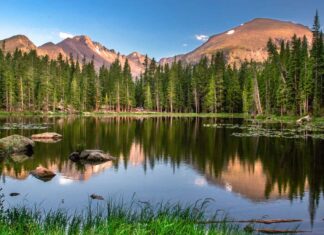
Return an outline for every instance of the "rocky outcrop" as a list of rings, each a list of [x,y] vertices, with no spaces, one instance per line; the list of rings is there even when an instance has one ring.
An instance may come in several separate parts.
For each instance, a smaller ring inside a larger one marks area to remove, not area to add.
[[[101,150],[84,150],[81,152],[75,152],[71,153],[69,157],[71,161],[85,163],[89,163],[94,162],[92,163],[100,162],[104,162],[113,160],[115,159],[111,156],[105,153]]]
[[[52,179],[56,174],[50,170],[41,166],[38,167],[34,170],[29,173],[34,176],[34,177],[43,181],[48,181]]]
[[[3,155],[5,152],[6,154],[17,153],[24,153],[28,155],[31,155],[33,151],[34,141],[26,137],[18,135],[13,135],[3,138],[0,139],[0,149]]]

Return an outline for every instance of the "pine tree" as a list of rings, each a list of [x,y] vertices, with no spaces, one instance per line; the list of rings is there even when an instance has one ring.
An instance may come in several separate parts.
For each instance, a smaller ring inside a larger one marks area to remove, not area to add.
[[[207,93],[205,97],[204,103],[204,107],[206,111],[212,112],[216,112],[217,108],[217,99],[216,94],[215,81],[215,77],[213,74],[209,82],[207,90]]]
[[[125,92],[125,105],[127,112],[128,110],[129,112],[134,105],[135,96],[134,98],[134,85],[132,79],[131,70],[127,59],[126,59],[123,70],[123,75],[124,83],[123,81]]]
[[[311,51],[312,69],[314,84],[314,89],[313,108],[316,114],[319,110],[322,102],[322,97],[321,97],[323,94],[322,90],[323,82],[322,76],[323,78],[323,67],[324,65],[322,52],[323,54],[323,42],[322,33],[320,30],[320,23],[318,11],[316,11],[316,13],[312,30],[313,34],[312,47]]]
[[[174,108],[176,96],[176,87],[175,89],[176,84],[177,74],[175,66],[175,63],[173,63],[169,76],[168,80],[167,93],[168,104],[168,108],[171,113],[174,111]]]
[[[146,84],[145,88],[144,103],[144,108],[150,110],[151,110],[153,106],[152,97],[151,89],[149,84]]]

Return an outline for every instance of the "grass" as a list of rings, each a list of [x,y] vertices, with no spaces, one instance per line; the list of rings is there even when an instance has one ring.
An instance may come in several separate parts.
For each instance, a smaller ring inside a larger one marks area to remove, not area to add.
[[[122,202],[108,201],[105,209],[101,209],[97,206],[95,210],[89,209],[82,213],[75,213],[71,215],[66,211],[61,209],[55,211],[45,212],[36,209],[32,210],[24,207],[5,209],[1,205],[0,212],[0,234],[6,235],[35,234],[48,234],[52,235],[75,234],[156,234],[215,234],[219,235],[232,234],[249,234],[235,225],[226,224],[224,217],[223,222],[212,225],[203,224],[199,222],[217,218],[217,214],[207,218],[206,212],[208,200],[198,202],[193,205],[183,206],[179,204],[161,203],[154,205],[147,203],[131,203],[129,206]]]

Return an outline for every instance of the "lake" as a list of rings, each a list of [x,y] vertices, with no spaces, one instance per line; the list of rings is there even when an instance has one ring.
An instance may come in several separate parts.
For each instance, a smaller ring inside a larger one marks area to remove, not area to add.
[[[245,129],[240,127],[251,124],[241,119],[193,118],[177,118],[157,117],[153,118],[107,117],[28,118],[24,117],[0,118],[1,138],[15,133],[26,136],[47,131],[53,131],[63,135],[63,140],[56,143],[36,143],[33,156],[26,159],[15,159],[7,158],[0,163],[2,193],[4,194],[7,206],[23,205],[32,207],[37,206],[46,210],[64,208],[72,211],[86,209],[91,200],[89,196],[93,193],[109,198],[128,200],[136,199],[142,201],[158,202],[163,201],[186,203],[193,203],[200,199],[211,198],[210,210],[223,210],[234,219],[287,218],[303,219],[303,223],[273,225],[266,227],[281,228],[294,228],[299,225],[301,230],[308,230],[315,234],[322,234],[324,230],[324,140],[310,138],[287,138],[264,135],[239,135],[248,131],[254,133],[257,129]],[[118,159],[98,165],[80,165],[69,160],[69,154],[81,146],[91,149],[101,149]],[[39,165],[49,168],[57,174],[52,180],[44,182],[32,176],[28,173]],[[284,130],[289,128],[289,124],[257,124],[266,130]],[[8,196],[13,192],[19,192],[20,196],[12,197]],[[93,201],[92,203],[105,205],[103,201]]]

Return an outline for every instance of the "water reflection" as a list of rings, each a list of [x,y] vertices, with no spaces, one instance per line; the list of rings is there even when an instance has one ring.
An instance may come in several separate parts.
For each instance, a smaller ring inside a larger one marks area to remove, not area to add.
[[[227,120],[207,118],[151,118],[147,119],[121,118],[73,118],[8,118],[0,120],[2,124],[11,122],[38,123],[47,123],[48,129],[62,134],[64,139],[56,143],[37,143],[33,157],[22,162],[9,159],[5,159],[0,166],[2,174],[2,181],[6,183],[6,176],[24,181],[28,176],[30,171],[41,165],[61,174],[60,184],[64,185],[73,183],[73,181],[86,181],[110,168],[116,171],[121,168],[136,167],[142,167],[144,172],[149,169],[154,170],[156,162],[162,162],[171,167],[176,171],[181,164],[186,164],[203,176],[196,179],[194,184],[201,187],[207,184],[220,186],[230,192],[239,194],[252,201],[256,202],[286,198],[292,200],[296,198],[303,198],[305,192],[309,192],[309,211],[311,219],[314,218],[324,187],[324,155],[322,146],[323,142],[319,140],[307,139],[289,139],[260,137],[246,138],[238,138],[231,135],[234,130],[223,128],[207,128],[202,125],[206,123],[224,122],[235,123],[242,122],[242,120]],[[68,160],[68,156],[80,144],[93,149],[101,149],[118,158],[118,160],[97,165],[79,165]],[[2,130],[1,137],[16,133],[27,136],[45,130]]]

